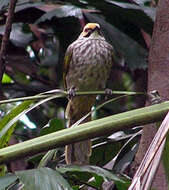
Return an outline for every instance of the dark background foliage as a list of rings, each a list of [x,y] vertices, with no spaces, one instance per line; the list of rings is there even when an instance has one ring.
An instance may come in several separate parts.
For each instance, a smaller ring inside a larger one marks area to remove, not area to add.
[[[130,91],[145,92],[147,88],[147,59],[155,16],[155,2],[148,0],[141,1],[137,0],[130,0],[126,1],[120,0],[110,0],[96,1],[92,0],[80,1],[59,1],[55,0],[51,1],[39,0],[18,0],[15,11],[10,41],[8,45],[6,67],[2,82],[3,82],[2,90],[3,90],[4,99],[9,99],[19,97],[25,97],[34,95],[57,88],[64,89],[62,77],[63,60],[66,49],[79,35],[84,25],[89,22],[96,22],[100,24],[105,37],[109,43],[113,45],[118,56],[124,59],[124,65],[114,64],[107,86],[113,90]],[[60,98],[44,103],[27,114],[28,122],[22,119],[17,123],[13,137],[14,141],[22,141],[59,130],[65,128],[66,124],[64,116],[64,112],[67,102],[67,98]],[[108,169],[113,169],[117,172],[123,173],[127,168],[124,163],[131,162],[136,151],[139,134],[121,149],[123,145],[130,137],[138,132],[141,128],[137,128],[130,131],[121,131],[108,137],[104,136],[93,140],[93,153],[91,159],[91,164],[101,166],[108,165]],[[145,96],[130,96],[109,104],[98,111],[94,111],[93,118],[95,119],[136,108],[141,107],[145,104]],[[0,0],[0,34],[1,40],[4,32],[9,0]],[[59,148],[56,152],[55,158],[48,165],[53,168],[58,164],[64,164],[63,148]],[[24,161],[24,169],[35,168],[42,156],[40,155]],[[0,105],[0,115],[3,117],[16,103]],[[99,97],[95,105],[104,102],[104,97]],[[118,154],[118,158],[112,165],[112,159],[116,156],[120,149],[122,151]],[[31,121],[34,125],[34,128],[29,127]],[[131,153],[131,147],[135,149]],[[13,172],[12,166],[9,167]]]

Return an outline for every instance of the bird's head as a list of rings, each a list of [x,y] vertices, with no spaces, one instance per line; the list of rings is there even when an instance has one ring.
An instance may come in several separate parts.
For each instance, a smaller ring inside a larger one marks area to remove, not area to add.
[[[96,37],[101,35],[102,36],[100,28],[100,25],[97,23],[89,23],[84,26],[86,27],[84,27],[82,32],[80,36],[83,37],[87,38],[91,36],[95,36]]]

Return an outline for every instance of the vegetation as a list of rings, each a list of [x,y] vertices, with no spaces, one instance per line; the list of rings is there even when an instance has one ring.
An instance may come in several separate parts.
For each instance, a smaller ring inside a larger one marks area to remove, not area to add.
[[[48,190],[55,189],[87,189],[124,190],[131,184],[134,174],[131,167],[137,151],[142,149],[142,144],[139,145],[143,125],[163,120],[169,108],[169,101],[144,108],[146,100],[153,104],[162,101],[157,92],[149,92],[149,90],[160,90],[154,86],[150,88],[147,75],[150,71],[148,67],[148,57],[156,14],[157,1],[151,0],[105,0],[101,1],[87,0],[83,1],[25,0],[18,0],[16,4],[13,19],[12,29],[5,53],[2,57],[2,42],[0,56],[0,77],[2,81],[0,85],[0,149],[0,189],[23,189],[27,190],[34,189]],[[79,35],[86,22],[96,22],[101,25],[105,38],[114,46],[117,56],[117,61],[123,59],[124,65],[114,64],[107,86],[114,91],[112,97],[106,97],[104,91],[92,92],[77,92],[77,97],[85,93],[89,96],[93,93],[98,95],[97,101],[91,112],[93,121],[80,125],[85,116],[70,129],[66,129],[66,120],[64,116],[64,111],[67,104],[67,98],[68,94],[63,84],[62,76],[63,60],[66,49]],[[92,137],[93,148],[92,155],[90,159],[90,165],[84,166],[66,166],[64,158],[64,145]],[[5,28],[8,15],[8,8],[11,0],[0,0],[0,31],[1,43],[6,32]],[[168,152],[165,151],[164,160],[167,177],[168,175],[167,160]],[[140,165],[139,159],[135,161]],[[165,132],[162,143],[166,136]],[[159,162],[153,165],[158,166]],[[134,170],[138,169],[134,165]]]

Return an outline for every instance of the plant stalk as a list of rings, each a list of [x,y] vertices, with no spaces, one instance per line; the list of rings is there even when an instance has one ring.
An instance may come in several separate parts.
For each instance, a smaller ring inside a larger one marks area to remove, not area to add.
[[[96,120],[85,123],[78,126],[66,129],[36,138],[20,143],[1,149],[0,150],[0,163],[4,163],[23,157],[36,154],[45,151],[58,147],[64,146],[68,144],[76,142],[87,139],[101,136],[115,132],[121,130],[128,128],[131,128],[135,126],[142,125],[155,122],[162,120],[167,113],[169,109],[169,101],[167,101],[162,103],[138,109],[133,110]]]

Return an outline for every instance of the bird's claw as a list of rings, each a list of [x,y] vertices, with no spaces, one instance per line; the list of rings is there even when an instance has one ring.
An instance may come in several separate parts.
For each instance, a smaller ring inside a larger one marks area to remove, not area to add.
[[[113,94],[113,91],[112,90],[107,88],[106,90],[105,88],[105,95],[106,93],[105,99],[109,99],[107,98]]]
[[[106,90],[105,88],[105,94],[109,96],[110,94],[110,97],[113,93],[113,91],[112,90],[107,88]]]
[[[74,86],[72,87],[68,90],[68,99],[71,100],[76,94],[76,90]]]
[[[161,103],[162,101],[162,100],[160,96],[158,91],[157,90],[152,90],[154,91],[150,91],[148,94],[148,99],[152,105],[155,104]]]

